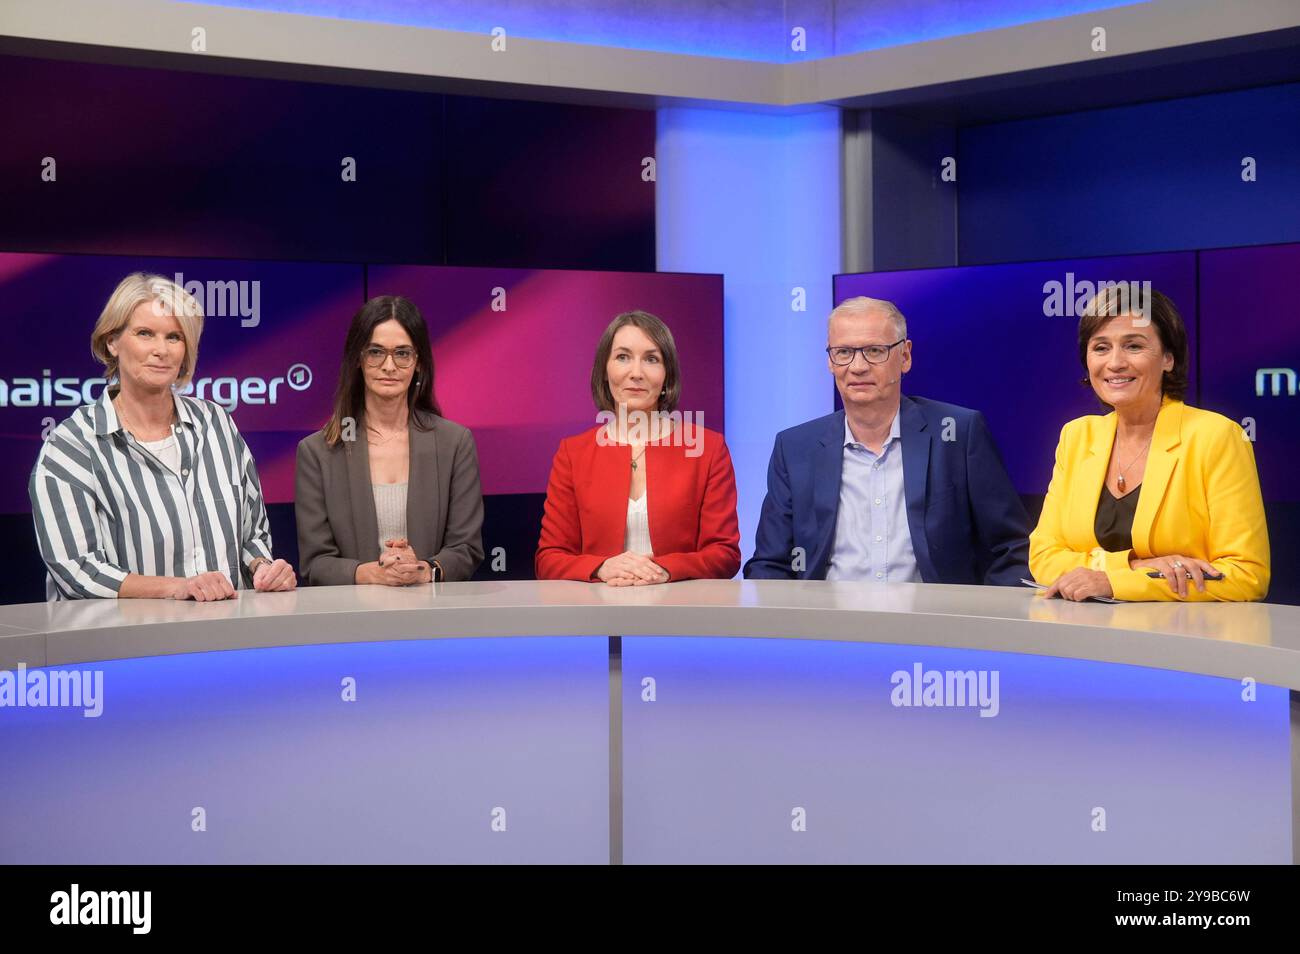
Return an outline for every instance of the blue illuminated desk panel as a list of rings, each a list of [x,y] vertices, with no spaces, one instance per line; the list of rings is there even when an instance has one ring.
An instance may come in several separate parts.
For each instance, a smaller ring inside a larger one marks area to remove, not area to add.
[[[327,587],[202,604],[146,600],[0,606],[0,863],[501,862],[513,863],[876,862],[1291,863],[1295,856],[1295,755],[1300,667],[1300,608],[1260,604],[1071,604],[1008,588],[795,582],[696,581],[640,588],[553,582],[462,583],[413,588]]]

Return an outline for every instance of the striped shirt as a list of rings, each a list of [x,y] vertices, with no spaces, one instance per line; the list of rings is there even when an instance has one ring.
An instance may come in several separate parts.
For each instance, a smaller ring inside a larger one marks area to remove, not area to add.
[[[42,447],[28,484],[39,550],[47,567],[46,592],[48,600],[116,597],[127,575],[190,577],[209,571],[223,571],[236,590],[252,586],[247,567],[256,557],[272,558],[269,525],[254,460],[228,412],[211,401],[174,395],[178,423],[172,428],[181,448],[179,470],[170,470],[123,427],[112,403],[108,387],[96,403],[81,407],[55,429]]]

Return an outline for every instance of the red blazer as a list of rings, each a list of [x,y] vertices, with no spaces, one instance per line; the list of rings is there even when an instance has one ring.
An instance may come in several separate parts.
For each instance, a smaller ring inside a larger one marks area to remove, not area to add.
[[[731,458],[721,434],[705,428],[684,432],[700,442],[693,448],[665,443],[647,445],[642,460],[647,469],[648,520],[654,562],[669,572],[671,581],[699,578],[732,578],[740,568],[737,496]],[[596,427],[562,441],[553,461],[535,564],[536,578],[593,581],[600,565],[607,559],[623,552],[631,471],[631,447],[626,445],[599,446]],[[686,456],[690,449],[702,451],[697,457]]]

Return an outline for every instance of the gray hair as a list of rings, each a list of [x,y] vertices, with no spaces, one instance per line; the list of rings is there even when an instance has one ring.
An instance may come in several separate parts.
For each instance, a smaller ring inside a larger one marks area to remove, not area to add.
[[[863,315],[873,311],[882,312],[892,320],[899,338],[907,339],[907,326],[905,317],[897,307],[890,301],[863,296],[859,296],[845,300],[833,309],[828,319],[828,330],[830,322],[838,315],[849,316]]]

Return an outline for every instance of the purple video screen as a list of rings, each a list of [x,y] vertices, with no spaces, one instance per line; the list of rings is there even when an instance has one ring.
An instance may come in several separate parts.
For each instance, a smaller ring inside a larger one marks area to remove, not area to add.
[[[1300,271],[1300,244],[1282,245],[1205,251],[1200,253],[1201,350],[1201,390],[1203,405],[1242,423],[1254,438],[1254,448],[1265,500],[1300,502],[1300,484],[1293,473],[1300,456],[1300,335],[1300,314],[1294,282]]]
[[[1196,258],[1190,252],[838,275],[834,281],[834,302],[862,295],[892,301],[906,317],[913,346],[913,367],[901,385],[905,393],[973,408],[984,414],[1018,492],[1033,495],[1046,494],[1061,426],[1078,415],[1105,412],[1085,382],[1077,346],[1077,318],[1098,282],[1146,282],[1172,299],[1187,325],[1194,369],[1196,358]]]
[[[484,494],[545,493],[552,458],[561,439],[597,424],[590,386],[592,365],[601,333],[617,314],[638,308],[660,317],[671,329],[679,357],[682,381],[680,409],[700,415],[704,425],[720,432],[724,429],[722,276],[712,275],[382,265],[369,270],[368,295],[403,294],[417,305],[429,326],[435,365],[435,387],[445,416],[472,429],[476,439]]]
[[[230,409],[255,459],[267,502],[292,501],[296,443],[328,418],[342,337],[363,293],[362,268],[352,265],[77,255],[1,254],[0,263],[0,450],[11,464],[0,473],[0,508],[9,513],[29,510],[27,482],[43,436],[84,402],[97,400],[103,388],[102,367],[92,355],[90,343],[95,323],[114,288],[126,274],[136,271],[156,273],[188,286],[203,306],[206,315],[191,392]]]
[[[9,464],[0,472],[0,513],[28,512],[27,483],[43,437],[81,404],[98,399],[105,382],[89,346],[94,325],[116,283],[133,270],[157,273],[187,285],[201,299],[206,316],[192,392],[229,409],[256,459],[267,503],[292,503],[297,443],[328,420],[348,323],[366,297],[366,270],[360,265],[228,260],[0,253],[0,453]],[[438,396],[445,414],[475,431],[485,494],[543,493],[558,439],[596,423],[588,384],[594,350],[605,325],[619,312],[639,307],[662,317],[674,331],[685,378],[681,408],[702,413],[706,427],[723,428],[722,278],[701,275],[410,266],[370,268],[369,294],[404,294],[416,301],[430,326]]]

